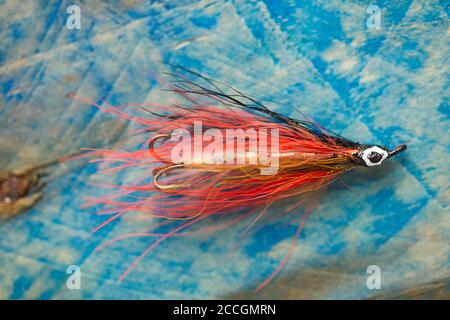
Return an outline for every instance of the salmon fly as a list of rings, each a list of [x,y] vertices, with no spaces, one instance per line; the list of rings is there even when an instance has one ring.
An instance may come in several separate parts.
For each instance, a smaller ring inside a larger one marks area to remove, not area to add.
[[[141,180],[132,185],[108,185],[116,191],[99,199],[89,199],[88,205],[107,205],[106,212],[111,216],[95,230],[130,212],[139,212],[148,217],[175,224],[171,231],[164,233],[142,233],[126,235],[107,241],[102,248],[116,241],[131,237],[149,236],[157,238],[132,264],[121,276],[120,281],[130,272],[137,263],[166,238],[189,234],[187,228],[207,218],[224,216],[233,213],[238,213],[237,217],[226,223],[203,228],[208,231],[215,231],[253,216],[247,230],[266,214],[267,210],[273,203],[282,199],[293,198],[294,205],[285,210],[290,211],[301,204],[308,193],[323,188],[338,178],[342,173],[356,167],[375,167],[407,148],[403,144],[391,150],[383,146],[356,143],[324,128],[305,116],[299,120],[274,112],[261,102],[221,82],[210,79],[196,72],[179,67],[180,72],[167,74],[169,78],[168,90],[174,92],[183,102],[176,101],[170,105],[146,104],[120,106],[93,104],[104,111],[140,124],[143,128],[135,132],[143,136],[136,151],[95,150],[91,151],[112,166],[108,170],[118,171],[129,168],[141,170]],[[145,116],[132,116],[125,108],[139,106],[146,112]],[[256,289],[261,289],[279,272],[288,259],[289,253],[278,269]],[[300,233],[304,219],[297,229],[296,238]],[[73,98],[91,103],[79,97]]]

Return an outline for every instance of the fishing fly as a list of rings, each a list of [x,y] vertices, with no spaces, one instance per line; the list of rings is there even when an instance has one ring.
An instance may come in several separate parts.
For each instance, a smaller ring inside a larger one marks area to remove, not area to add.
[[[216,231],[251,217],[247,230],[264,217],[269,207],[281,199],[292,198],[294,203],[284,213],[300,206],[308,193],[323,188],[354,167],[374,167],[405,150],[407,145],[402,144],[392,150],[383,146],[354,142],[328,130],[302,114],[302,119],[295,119],[273,111],[261,102],[224,83],[208,78],[196,72],[179,67],[180,72],[168,73],[169,81],[168,89],[183,101],[176,101],[170,105],[161,105],[150,103],[137,105],[113,106],[106,104],[95,104],[98,108],[124,119],[136,122],[143,127],[135,133],[143,137],[139,142],[139,147],[134,151],[92,150],[100,159],[94,161],[104,161],[112,166],[107,170],[117,171],[129,168],[141,170],[140,180],[132,185],[109,185],[116,190],[109,195],[96,199],[89,199],[88,205],[106,205],[110,217],[95,230],[130,212],[139,212],[150,218],[162,219],[175,225],[168,233],[144,233],[125,235],[106,242],[101,248],[129,237],[152,237],[157,238],[129,267],[120,277],[121,281],[140,260],[164,240],[170,237],[190,234],[186,229],[207,218],[238,214],[225,223],[205,227],[203,231]],[[148,114],[135,116],[123,110],[135,106],[141,107]],[[282,268],[290,254],[279,266],[256,290],[263,288]],[[300,233],[304,220],[302,220],[297,230],[296,239]],[[79,97],[73,98],[90,102]]]

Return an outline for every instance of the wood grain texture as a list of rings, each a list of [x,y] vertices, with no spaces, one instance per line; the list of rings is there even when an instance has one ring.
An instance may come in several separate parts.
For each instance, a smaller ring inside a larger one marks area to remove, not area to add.
[[[82,27],[79,31],[66,29],[66,9],[74,1],[0,1],[0,167],[3,172],[33,166],[85,147],[127,148],[127,134],[133,127],[93,108],[67,98],[69,92],[96,101],[104,100],[114,105],[149,102],[170,103],[174,97],[162,91],[156,80],[169,64],[180,64],[230,84],[251,95],[268,101],[269,106],[281,113],[296,117],[296,107],[328,128],[360,143],[376,143],[392,147],[406,141],[409,151],[382,167],[352,172],[344,178],[353,191],[338,183],[334,184],[309,220],[286,270],[256,298],[363,299],[386,295],[423,283],[442,282],[448,288],[450,252],[449,243],[449,89],[448,2],[407,0],[377,2],[382,11],[382,28],[376,31],[366,29],[366,1],[162,1],[116,1],[112,4],[96,0],[80,2]],[[116,279],[150,242],[150,238],[126,240],[100,252],[94,252],[96,245],[121,234],[154,227],[153,223],[132,217],[115,222],[95,235],[89,232],[105,219],[94,214],[95,209],[80,209],[84,197],[99,195],[103,192],[89,183],[99,180],[96,166],[77,162],[56,168],[40,202],[25,214],[0,225],[0,299],[115,299],[255,297],[251,292],[276,266],[285,253],[296,227],[296,212],[292,220],[269,225],[243,241],[239,237],[241,229],[235,228],[206,236],[170,240],[146,257],[121,284]],[[82,290],[68,290],[65,285],[67,265],[80,265],[82,274]],[[377,264],[382,270],[382,290],[367,290],[366,267]],[[125,184],[135,177],[119,175],[109,180]]]

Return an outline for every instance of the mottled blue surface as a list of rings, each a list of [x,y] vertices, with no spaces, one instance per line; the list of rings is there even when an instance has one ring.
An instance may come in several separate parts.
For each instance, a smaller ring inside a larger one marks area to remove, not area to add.
[[[449,86],[449,1],[376,1],[382,13],[381,30],[368,30],[366,25],[368,1],[194,1],[146,2],[127,0],[112,2],[88,1],[80,3],[82,30],[68,30],[65,25],[66,9],[72,1],[3,1],[0,6],[0,168],[4,171],[41,163],[84,147],[122,147],[130,128],[123,122],[67,98],[70,91],[94,101],[105,100],[112,104],[171,101],[154,79],[169,64],[180,64],[231,84],[253,96],[275,101],[271,107],[284,114],[296,116],[295,106],[325,126],[356,141],[393,146],[406,141],[409,146],[407,153],[381,167],[349,173],[344,179],[352,190],[335,183],[309,219],[290,262],[281,275],[257,297],[266,298],[365,298],[449,277],[449,270]],[[149,243],[150,239],[125,240],[101,252],[92,252],[98,244],[115,236],[136,230],[136,220],[124,219],[93,235],[89,231],[105,219],[94,215],[94,209],[80,209],[84,197],[102,194],[90,182],[95,181],[96,166],[81,161],[59,167],[46,188],[44,199],[29,212],[0,225],[0,299],[143,298],[194,298],[253,297],[251,290],[271,273],[285,253],[297,223],[270,225],[241,242],[238,227],[206,236],[168,240],[143,260],[121,284],[116,279]],[[80,265],[82,272],[82,290],[66,289],[66,267],[73,264]],[[377,264],[382,270],[382,290],[368,290],[366,286],[366,267]],[[118,177],[122,183],[133,177]]]

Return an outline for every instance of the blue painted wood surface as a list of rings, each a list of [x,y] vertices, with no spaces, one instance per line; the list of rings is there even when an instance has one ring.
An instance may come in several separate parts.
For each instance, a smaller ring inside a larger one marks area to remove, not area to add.
[[[407,153],[379,168],[353,172],[344,177],[351,190],[338,183],[332,187],[309,219],[288,266],[276,280],[257,296],[263,298],[365,298],[449,277],[449,88],[448,1],[376,1],[381,10],[381,30],[367,30],[367,1],[147,1],[81,2],[81,30],[66,29],[67,8],[72,1],[0,1],[0,164],[2,171],[38,164],[85,147],[124,147],[130,125],[67,98],[71,92],[94,101],[104,100],[116,105],[149,101],[168,102],[170,98],[153,79],[169,64],[180,64],[226,82],[256,97],[279,102],[270,105],[279,112],[294,117],[296,107],[328,128],[356,141],[393,146],[405,141],[409,146]],[[123,219],[94,234],[89,232],[105,218],[94,215],[95,209],[80,209],[84,197],[99,195],[103,192],[89,183],[96,181],[97,166],[78,162],[58,166],[45,190],[45,198],[28,212],[0,225],[0,299],[109,299],[254,297],[251,292],[274,269],[285,254],[296,227],[295,223],[270,225],[241,242],[237,228],[206,236],[168,240],[142,261],[121,284],[116,279],[149,243],[150,239],[125,240],[103,251],[94,252],[95,247],[107,239],[136,230],[137,220]],[[73,264],[80,266],[82,274],[82,290],[68,290],[66,268]],[[369,290],[366,285],[368,265],[379,265],[382,273],[382,290]],[[118,176],[116,180],[125,184],[132,176]]]

